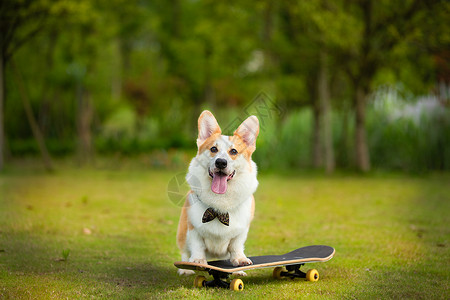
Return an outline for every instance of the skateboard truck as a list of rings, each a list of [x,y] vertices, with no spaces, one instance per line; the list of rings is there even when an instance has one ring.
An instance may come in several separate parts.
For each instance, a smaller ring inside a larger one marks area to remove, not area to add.
[[[273,271],[273,277],[277,279],[282,279],[280,278],[287,277],[292,279],[299,278],[304,278],[308,281],[318,281],[319,279],[319,274],[317,270],[315,269],[311,269],[307,271],[307,273],[304,272],[299,269],[305,264],[297,264],[295,265],[288,265],[285,267],[287,271],[288,272],[284,271],[283,267],[276,267]]]
[[[207,287],[219,287],[229,289],[230,285],[226,280],[228,279],[229,275],[229,273],[225,273],[214,270],[210,270],[208,273],[212,276],[213,276],[213,280],[209,281],[204,281],[204,283],[203,285]]]
[[[204,276],[198,276],[195,278],[194,285],[196,287],[216,287],[234,290],[234,291],[238,291],[243,290],[244,286],[242,279],[233,279],[230,283],[226,280],[229,278],[230,273],[222,272],[215,270],[208,270],[208,273],[213,276],[213,280],[207,281]]]

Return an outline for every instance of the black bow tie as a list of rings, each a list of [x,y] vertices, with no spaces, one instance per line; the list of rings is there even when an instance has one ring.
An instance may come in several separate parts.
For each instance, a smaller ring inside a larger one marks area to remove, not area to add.
[[[211,221],[215,219],[217,217],[219,221],[223,224],[227,226],[229,226],[229,214],[227,213],[224,214],[216,212],[213,208],[209,208],[203,213],[202,223],[206,223]]]

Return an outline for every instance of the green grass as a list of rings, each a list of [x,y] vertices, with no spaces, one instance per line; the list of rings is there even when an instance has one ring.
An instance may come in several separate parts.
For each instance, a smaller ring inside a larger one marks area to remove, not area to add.
[[[365,176],[343,175],[330,178],[307,174],[261,174],[257,198],[256,214],[246,245],[246,255],[278,254],[311,244],[326,244],[336,247],[336,255],[330,262],[307,265],[319,269],[322,279],[315,283],[293,280],[275,280],[271,278],[271,269],[249,271],[244,281],[246,289],[241,293],[215,289],[196,289],[192,287],[193,277],[178,277],[173,262],[180,259],[175,240],[176,230],[180,208],[167,198],[167,183],[179,172],[154,170],[122,171],[67,169],[53,174],[46,174],[31,170],[10,171],[0,176],[0,299],[35,298],[249,298],[274,298],[279,299],[299,297],[312,298],[436,298],[449,299],[450,274],[450,205],[449,174],[416,177],[387,174]]]

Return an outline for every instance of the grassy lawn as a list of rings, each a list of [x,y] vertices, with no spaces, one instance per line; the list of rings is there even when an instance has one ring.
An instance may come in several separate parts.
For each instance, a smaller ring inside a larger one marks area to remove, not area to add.
[[[0,299],[35,298],[239,298],[339,298],[437,298],[448,299],[450,295],[450,175],[411,176],[386,174],[365,176],[349,175],[326,177],[306,174],[260,174],[256,213],[246,245],[246,255],[281,254],[302,246],[314,244],[326,244],[336,248],[336,256],[330,262],[307,265],[318,269],[322,279],[315,283],[296,280],[275,280],[271,278],[271,269],[252,270],[244,280],[245,289],[242,293],[216,289],[196,289],[192,287],[194,277],[178,277],[173,262],[180,259],[175,240],[180,208],[167,197],[167,185],[177,171],[118,171],[67,169],[50,174],[33,171],[10,171],[0,176]]]

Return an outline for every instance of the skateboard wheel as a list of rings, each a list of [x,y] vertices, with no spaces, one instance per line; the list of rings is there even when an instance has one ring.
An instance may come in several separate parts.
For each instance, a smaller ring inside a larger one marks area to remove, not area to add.
[[[233,279],[230,284],[230,290],[237,291],[242,291],[244,288],[244,284],[242,280],[240,279]]]
[[[205,283],[206,279],[204,276],[197,276],[194,281],[194,287],[195,287],[199,288],[204,286],[204,281]]]
[[[317,270],[315,269],[310,269],[306,274],[306,279],[307,281],[311,281],[314,282],[319,280],[319,274]]]
[[[276,267],[275,269],[274,267],[273,274],[273,278],[277,279],[281,279],[282,278],[281,273],[282,271],[283,273],[283,267]]]

